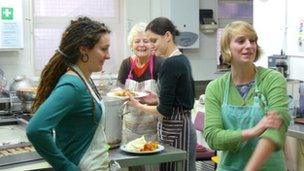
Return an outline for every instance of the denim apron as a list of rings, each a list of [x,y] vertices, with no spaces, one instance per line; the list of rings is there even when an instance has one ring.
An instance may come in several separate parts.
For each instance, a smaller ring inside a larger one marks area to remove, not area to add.
[[[102,113],[102,117],[99,122],[96,130],[92,140],[87,150],[81,159],[78,165],[80,167],[81,171],[107,171],[112,169],[110,168],[109,167],[110,163],[108,151],[109,149],[109,145],[107,144],[104,127],[105,123],[105,108],[103,100],[99,98],[90,85],[86,80],[83,74],[79,68],[73,65],[73,69],[77,71],[80,76],[82,77],[85,82],[85,83],[89,89],[90,94],[92,95],[94,99],[101,107]]]
[[[221,110],[224,127],[225,130],[242,130],[254,127],[261,120],[268,109],[267,101],[264,95],[259,91],[257,81],[260,79],[255,78],[254,88],[255,88],[253,104],[250,106],[237,106],[228,104],[229,90],[231,75],[229,73],[229,78],[226,83],[225,87],[223,105],[222,103]],[[240,148],[234,151],[223,151],[221,157],[220,163],[216,171],[240,171],[244,169],[255,149],[258,143],[259,139],[258,137],[244,142],[240,145]],[[284,155],[282,150],[278,150],[280,151],[275,151],[270,155],[268,159],[259,170],[266,171],[286,171]]]

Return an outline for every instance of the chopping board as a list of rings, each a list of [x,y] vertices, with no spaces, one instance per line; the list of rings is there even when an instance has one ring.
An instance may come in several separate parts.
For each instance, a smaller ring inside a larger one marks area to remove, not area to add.
[[[294,121],[295,123],[300,124],[304,124],[304,118],[295,118]]]

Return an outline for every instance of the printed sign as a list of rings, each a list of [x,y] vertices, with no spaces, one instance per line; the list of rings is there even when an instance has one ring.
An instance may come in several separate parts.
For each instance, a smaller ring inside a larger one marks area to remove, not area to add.
[[[8,51],[22,49],[23,47],[23,29],[22,0],[1,0],[0,3],[1,16],[0,23],[0,51]]]
[[[4,20],[13,20],[14,13],[13,12],[14,8],[4,7],[2,7],[1,10],[1,19]]]

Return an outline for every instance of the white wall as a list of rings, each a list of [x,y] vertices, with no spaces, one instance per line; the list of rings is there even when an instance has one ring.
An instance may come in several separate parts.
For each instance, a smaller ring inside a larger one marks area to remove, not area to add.
[[[264,53],[263,54],[261,60],[256,63],[259,65],[267,67],[267,57],[274,54],[279,54],[282,49],[287,55],[291,55],[290,62],[290,78],[304,80],[304,73],[303,69],[304,63],[304,55],[300,53],[294,53],[296,43],[292,41],[291,37],[297,36],[297,32],[291,31],[294,29],[292,21],[296,18],[302,17],[304,20],[304,12],[302,9],[304,2],[303,0],[254,0],[254,26],[256,30],[259,37],[258,43],[262,48]],[[296,13],[293,11],[297,11]],[[298,55],[300,56],[293,56]]]
[[[217,41],[216,33],[207,34],[200,32],[200,47],[199,49],[189,50],[185,50],[184,52],[189,58],[192,66],[194,79],[197,80],[211,80],[216,78],[221,75],[215,74],[216,72],[217,63],[216,58],[217,54],[216,53],[216,39]],[[214,14],[214,18],[217,18],[217,0],[200,0],[200,9],[213,9]]]
[[[125,10],[125,38],[123,42],[121,42],[125,44],[125,58],[126,58],[132,53],[130,49],[127,44],[127,39],[129,31],[130,31],[134,24],[138,23],[139,22],[143,22],[147,23],[151,20],[152,10],[151,12],[152,6],[151,8],[152,2],[152,0],[139,0],[141,1],[135,0],[125,0],[123,6],[124,4]]]
[[[256,64],[260,65],[267,67],[267,56],[274,54],[279,54],[281,49],[283,48],[284,25],[284,20],[285,16],[284,9],[284,0],[256,0],[252,3],[254,3],[254,8],[253,23],[257,33],[259,37],[258,43],[263,50],[263,54],[261,59]]]
[[[15,76],[20,75],[26,75],[31,77],[34,76],[34,68],[32,55],[32,51],[31,46],[32,48],[31,29],[31,13],[30,11],[31,9],[29,5],[30,4],[30,0],[23,0],[24,6],[23,10],[24,32],[24,48],[23,50],[8,52],[4,52],[0,51],[0,68],[4,71],[6,76],[8,80],[8,84],[10,84]]]

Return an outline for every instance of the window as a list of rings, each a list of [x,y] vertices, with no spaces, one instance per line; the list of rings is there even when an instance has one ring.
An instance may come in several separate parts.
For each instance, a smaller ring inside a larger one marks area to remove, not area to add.
[[[111,44],[110,48],[111,62],[106,62],[103,69],[108,73],[117,73],[117,66],[119,66],[123,57],[123,43],[117,39],[123,37],[122,23],[119,0],[63,0],[35,0],[33,3],[33,9],[34,23],[33,28],[34,38],[34,57],[35,71],[40,72],[48,62],[59,45],[61,36],[66,27],[70,22],[70,20],[75,19],[79,16],[87,16],[91,18],[105,23],[111,30]]]

